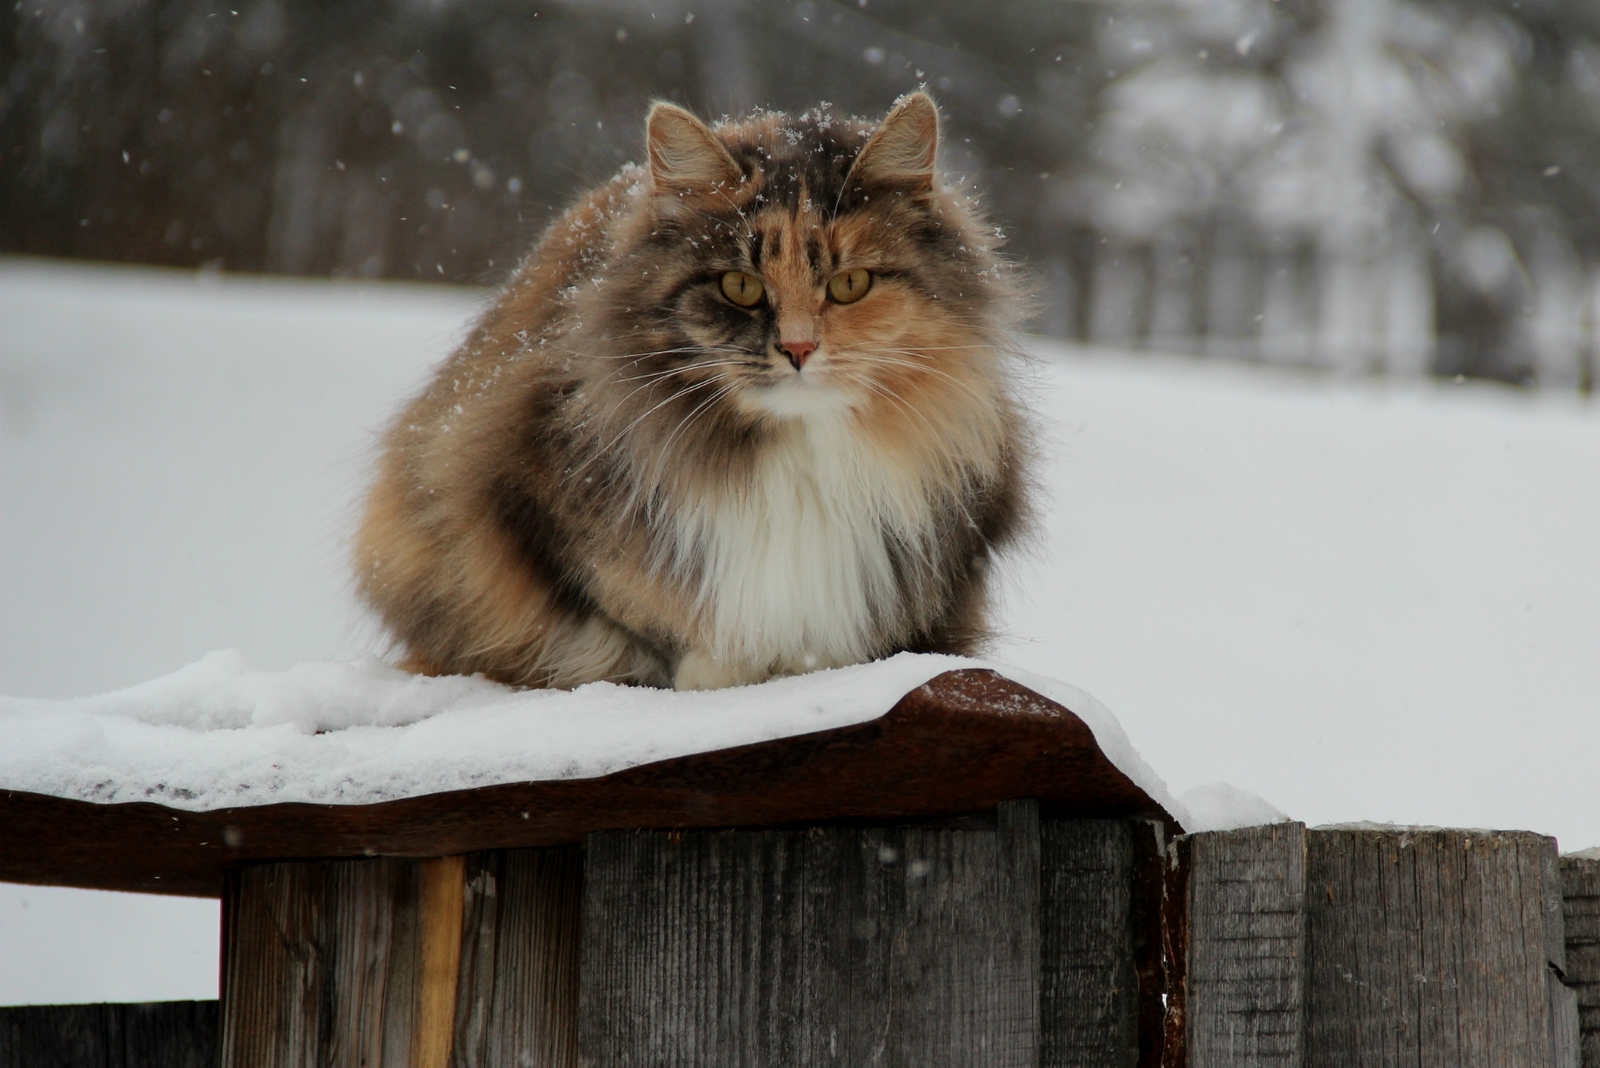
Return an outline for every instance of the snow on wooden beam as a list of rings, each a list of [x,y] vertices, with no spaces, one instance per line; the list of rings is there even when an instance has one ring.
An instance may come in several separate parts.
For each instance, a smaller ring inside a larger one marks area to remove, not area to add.
[[[1174,818],[1107,758],[1087,725],[1074,712],[990,670],[946,672],[908,694],[884,716],[858,725],[662,761],[598,778],[505,784],[366,805],[279,804],[194,812],[153,804],[96,804],[18,791],[0,791],[0,881],[217,897],[227,869],[240,863],[289,857],[442,856],[489,850],[579,843],[590,832],[609,829],[762,826],[854,819],[887,820],[935,817],[987,810],[1011,798],[1034,797],[1051,817],[1146,817],[1178,830]]]

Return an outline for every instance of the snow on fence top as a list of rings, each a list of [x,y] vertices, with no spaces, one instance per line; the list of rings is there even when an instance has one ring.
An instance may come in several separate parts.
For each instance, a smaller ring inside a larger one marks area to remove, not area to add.
[[[883,661],[727,690],[684,693],[597,683],[570,690],[516,690],[478,678],[413,676],[373,659],[347,663],[304,663],[281,673],[254,669],[238,651],[221,651],[165,677],[112,693],[70,700],[0,698],[0,788],[97,803],[151,802],[193,812],[290,802],[361,805],[501,784],[594,778],[657,761],[860,724],[881,717],[906,695],[944,672],[986,667],[1070,709],[1089,726],[1100,749],[1121,772],[1185,825],[1191,821],[1104,706],[1082,690],[998,663],[948,656],[903,653]]]

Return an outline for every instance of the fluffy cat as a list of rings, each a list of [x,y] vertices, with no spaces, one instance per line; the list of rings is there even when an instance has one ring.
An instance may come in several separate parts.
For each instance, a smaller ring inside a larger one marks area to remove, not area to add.
[[[514,685],[567,687],[598,679],[705,689],[874,659],[901,650],[971,652],[984,633],[985,587],[991,553],[1016,540],[1025,510],[1025,423],[1011,387],[1017,293],[991,230],[935,176],[939,115],[930,97],[908,95],[877,125],[814,111],[798,117],[769,113],[708,127],[683,108],[658,102],[647,116],[648,167],[630,167],[582,199],[553,224],[465,341],[389,430],[356,544],[357,581],[419,672],[480,673]]]

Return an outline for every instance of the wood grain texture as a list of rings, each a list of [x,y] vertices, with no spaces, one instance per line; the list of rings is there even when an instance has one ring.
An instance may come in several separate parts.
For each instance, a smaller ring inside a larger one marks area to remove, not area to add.
[[[462,896],[445,885],[451,877],[461,878],[462,865],[448,861],[429,865],[394,857],[359,861],[296,861],[247,866],[230,881],[224,954],[225,981],[222,1010],[221,1064],[235,1068],[302,1068],[325,1065],[406,1068],[446,1063],[453,1026],[457,961],[447,954],[452,938],[459,947]],[[419,1031],[430,1012],[444,1038]]]
[[[1038,1064],[1038,837],[1032,805],[1006,808],[990,826],[969,828],[818,827],[802,831],[695,833],[609,832],[590,836],[585,874],[579,1032],[582,1064],[609,1068],[762,1065],[1004,1066]]]
[[[1172,817],[1104,757],[1085,723],[1067,709],[988,670],[948,672],[907,695],[885,717],[855,726],[664,761],[594,779],[511,784],[437,794],[372,805],[276,805],[193,812],[146,803],[105,805],[0,790],[0,879],[16,882],[218,897],[231,864],[290,857],[445,856],[495,849],[577,844],[591,831],[606,829],[751,827],[849,820],[894,821],[990,810],[1008,798],[1035,797],[1048,818],[1149,816],[1177,829]]]
[[[464,906],[465,856],[452,856],[421,861],[418,866],[418,953],[415,1019],[412,1034],[410,1068],[449,1068],[453,1043],[462,945]]]
[[[1134,827],[1127,821],[1092,820],[1088,821],[1044,821],[1040,827],[1041,1068],[1133,1068],[1139,1060],[1139,982],[1135,967],[1133,912]]]
[[[94,1004],[29,1006],[0,1008],[0,1068],[216,1068],[218,1005],[216,1001],[179,1001],[142,1004]]]
[[[1305,1018],[1303,1012],[1306,958],[1306,831],[1303,824],[1283,823],[1235,831],[1197,834],[1190,837],[1187,1015],[1187,1056],[1192,1068],[1300,1067],[1305,1057]]]
[[[1574,993],[1581,1036],[1580,1045],[1582,1068],[1600,1068],[1600,859],[1560,858],[1560,877],[1564,911],[1564,933],[1566,957],[1565,980]]]
[[[577,1008],[583,853],[578,847],[483,852],[467,858],[461,963],[452,1064],[460,1068],[573,1068],[577,1063]]]
[[[1307,866],[1307,936],[1310,960],[1307,996],[1307,1064],[1313,1068],[1483,1065],[1536,1068],[1564,1064],[1551,1011],[1551,963],[1559,964],[1561,923],[1552,838],[1518,832],[1320,830],[1310,835]]]
[[[1136,900],[1136,956],[1140,978],[1140,1068],[1184,1068],[1188,1064],[1187,1037],[1189,906],[1191,863],[1191,839],[1184,835],[1167,842],[1164,826],[1140,820],[1154,833],[1135,836],[1138,896]]]

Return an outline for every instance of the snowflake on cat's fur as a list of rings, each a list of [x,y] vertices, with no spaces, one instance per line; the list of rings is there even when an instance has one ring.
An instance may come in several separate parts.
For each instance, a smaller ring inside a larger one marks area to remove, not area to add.
[[[356,548],[360,585],[418,671],[484,674],[513,684],[569,686],[600,679],[705,689],[868,660],[904,649],[969,653],[984,634],[985,586],[991,553],[1016,539],[1024,511],[1024,424],[1010,385],[1017,297],[991,231],[935,174],[939,114],[928,95],[908,95],[877,125],[815,111],[793,118],[771,112],[710,128],[682,108],[657,103],[647,119],[648,160],[585,196],[548,231],[459,350],[390,429]]]

